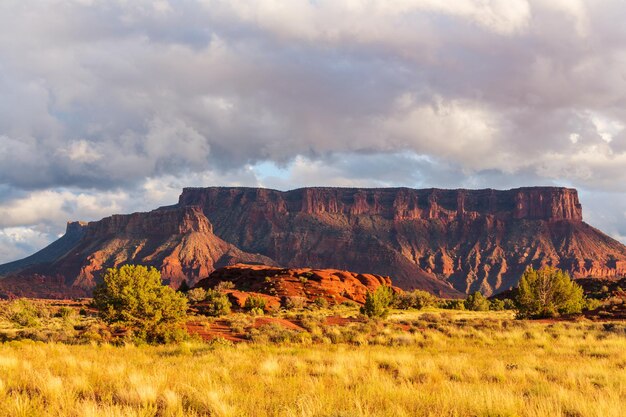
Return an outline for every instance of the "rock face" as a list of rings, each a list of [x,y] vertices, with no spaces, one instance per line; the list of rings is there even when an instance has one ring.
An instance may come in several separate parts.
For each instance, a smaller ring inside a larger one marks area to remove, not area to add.
[[[6,296],[19,295],[50,297],[63,296],[57,285],[49,285],[55,289],[48,292],[39,282],[57,283],[60,279],[74,296],[81,289],[83,295],[89,294],[106,268],[133,263],[153,266],[159,269],[165,282],[176,288],[185,280],[190,286],[219,267],[241,262],[260,263],[273,265],[274,261],[261,255],[244,252],[214,235],[209,221],[198,207],[181,207],[127,215],[116,215],[94,222],[80,224],[80,237],[73,246],[51,261],[46,257],[39,263],[29,262],[26,268],[13,272],[8,280],[0,280],[0,292]],[[15,275],[32,284],[33,292],[29,294],[21,284],[19,292],[15,293],[17,286],[7,284],[15,280]],[[76,227],[73,223],[68,225],[68,232],[62,239],[73,233]],[[50,246],[41,252],[49,250]]]
[[[233,294],[237,300],[244,294],[243,301],[236,303],[242,305],[245,301],[245,294],[242,291],[268,295],[278,303],[286,298],[297,297],[309,304],[320,298],[325,300],[330,304],[337,304],[347,301],[363,304],[368,291],[374,291],[381,285],[392,287],[391,278],[377,275],[357,273],[331,269],[291,268],[282,268],[257,265],[238,264],[233,266],[229,266],[216,270],[207,278],[200,281],[197,286],[205,289],[214,287],[221,282],[230,280],[234,285],[234,289],[227,291]],[[396,292],[402,291],[397,288],[393,287]]]
[[[507,190],[458,190],[390,188],[380,189],[336,188],[305,188],[284,192],[260,188],[213,187],[184,189],[176,205],[144,213],[110,217],[86,224],[73,224],[64,237],[31,257],[0,267],[0,275],[61,277],[70,288],[92,289],[103,268],[132,262],[153,265],[161,269],[164,278],[174,286],[186,279],[191,283],[208,276],[216,268],[238,262],[259,263],[288,267],[333,268],[392,277],[394,284],[404,289],[421,288],[442,296],[457,297],[478,290],[489,295],[514,287],[527,266],[553,265],[567,270],[575,277],[616,278],[626,276],[626,247],[583,222],[581,206],[575,189],[548,187],[536,187]]]
[[[285,192],[255,188],[184,188],[178,206],[199,206],[214,226],[217,235],[246,251],[260,252],[285,266],[330,267],[392,276],[395,284],[402,288],[422,288],[443,296],[453,296],[478,290],[490,295],[514,286],[527,266],[555,265],[568,270],[573,276],[618,277],[626,274],[626,247],[583,222],[581,206],[575,189],[547,187],[522,188],[504,191],[488,190],[393,189],[307,188]]]

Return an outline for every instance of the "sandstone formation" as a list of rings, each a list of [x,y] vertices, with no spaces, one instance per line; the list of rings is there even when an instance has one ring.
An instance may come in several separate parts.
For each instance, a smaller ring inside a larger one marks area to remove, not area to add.
[[[402,288],[422,288],[443,296],[453,296],[478,290],[490,295],[514,286],[527,266],[555,265],[567,270],[575,277],[616,277],[626,275],[626,247],[582,221],[582,209],[575,189],[548,187],[534,187],[509,190],[457,190],[390,188],[382,189],[326,188],[307,188],[283,192],[265,188],[184,188],[178,206],[199,206],[214,225],[216,234],[244,250],[262,253],[285,266],[331,267],[392,276],[395,284]]]
[[[584,222],[576,190],[552,187],[533,187],[508,190],[458,190],[391,188],[377,189],[342,188],[305,188],[285,192],[259,188],[231,187],[185,188],[177,204],[145,213],[109,217],[97,222],[71,224],[63,238],[29,258],[0,266],[0,275],[26,280],[36,276],[63,280],[69,288],[91,290],[104,268],[132,262],[153,265],[161,269],[165,280],[175,287],[184,279],[193,284],[217,268],[239,262],[278,265],[288,268],[333,268],[392,277],[394,284],[404,289],[422,288],[441,296],[456,297],[478,290],[489,295],[513,288],[527,266],[553,265],[568,270],[574,277],[615,278],[626,276],[626,247]]]
[[[213,235],[212,226],[200,209],[193,207],[181,207],[127,215],[114,215],[95,222],[78,224],[68,223],[68,232],[62,239],[76,232],[75,228],[80,228],[80,239],[57,258],[49,260],[50,246],[32,257],[28,263],[13,263],[19,265],[26,264],[27,268],[12,272],[8,280],[0,280],[0,294],[50,297],[63,296],[58,287],[59,280],[68,288],[67,294],[74,295],[80,294],[88,295],[106,268],[129,264],[140,264],[153,266],[159,269],[165,282],[176,288],[185,280],[191,286],[217,268],[241,262],[260,263],[273,265],[274,261],[261,255],[247,253]],[[19,286],[7,284],[16,281],[16,276],[27,283]],[[50,282],[49,292],[42,286],[40,282]],[[44,261],[34,264],[31,259],[39,257]],[[25,291],[24,287],[32,286],[32,292]],[[10,268],[11,264],[1,267]]]
[[[268,296],[270,302],[279,302],[291,297],[300,298],[308,304],[320,298],[331,304],[337,304],[347,301],[353,301],[363,305],[368,291],[374,291],[381,285],[392,287],[396,292],[401,290],[392,286],[391,278],[383,276],[330,269],[292,268],[283,268],[259,265],[251,265],[239,264],[222,268],[215,271],[207,278],[200,281],[197,286],[207,289],[215,287],[221,282],[228,281],[234,283],[234,289],[226,291],[235,297],[238,305],[243,305],[248,292],[263,294]]]

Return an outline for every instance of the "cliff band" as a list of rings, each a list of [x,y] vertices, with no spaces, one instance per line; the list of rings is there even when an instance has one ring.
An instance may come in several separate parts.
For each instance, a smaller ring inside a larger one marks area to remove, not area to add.
[[[184,280],[193,285],[218,267],[243,262],[287,267],[332,268],[392,277],[394,284],[404,289],[421,288],[442,296],[458,296],[478,290],[490,295],[514,287],[527,266],[554,265],[567,270],[575,277],[616,278],[626,276],[626,247],[584,222],[576,189],[550,187],[532,187],[509,190],[458,190],[391,188],[377,189],[343,188],[306,188],[283,192],[269,189],[236,187],[184,188],[177,204],[145,213],[112,216],[96,222],[70,224],[67,235],[29,258],[0,266],[0,287],[6,291],[32,278],[61,280],[68,288],[92,290],[104,268],[127,263],[141,263],[155,266],[161,270],[165,280],[175,286]]]

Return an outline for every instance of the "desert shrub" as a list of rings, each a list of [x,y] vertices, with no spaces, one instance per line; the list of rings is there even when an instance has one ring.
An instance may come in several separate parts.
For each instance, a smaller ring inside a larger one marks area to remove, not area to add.
[[[426,291],[420,290],[413,290],[413,291],[397,294],[394,298],[394,304],[397,308],[402,309],[412,309],[410,308],[421,309],[427,307],[437,305],[437,297],[431,294]]]
[[[0,314],[4,319],[9,321],[16,325],[23,327],[37,327],[41,325],[41,319],[48,318],[50,314],[49,310],[44,307],[32,301],[24,299],[19,299],[6,303]]]
[[[317,297],[313,302],[313,304],[316,308],[321,309],[329,308],[328,307],[328,302],[325,298],[321,297]]]
[[[503,300],[504,304],[504,309],[507,310],[514,310],[516,305],[515,304],[514,300],[507,298]]]
[[[592,298],[586,298],[585,301],[583,309],[588,311],[592,311],[595,310],[603,305],[603,302],[600,300]]]
[[[233,282],[229,281],[220,281],[215,287],[216,290],[221,291],[233,289],[235,288],[235,284]]]
[[[391,304],[393,300],[393,290],[387,286],[381,285],[373,292],[368,291],[364,305],[361,309],[361,313],[371,318],[379,317],[384,318],[388,315]]]
[[[352,300],[346,300],[342,302],[341,305],[345,307],[352,308],[359,306],[360,305],[356,302]]]
[[[490,308],[490,302],[479,292],[477,291],[469,295],[465,301],[465,309],[473,311],[488,311]]]
[[[244,305],[244,309],[250,312],[254,312],[252,311],[259,312],[256,310],[261,310],[261,314],[263,312],[266,306],[266,300],[261,296],[251,295],[246,298]]]
[[[229,314],[231,311],[231,303],[229,300],[227,295],[220,292],[221,291],[215,290],[210,289],[206,291],[205,299],[201,311],[203,314],[216,317]]]
[[[457,299],[451,299],[449,300],[443,300],[439,303],[439,307],[444,309],[459,310],[465,310],[465,300]]]
[[[294,296],[290,296],[292,297],[285,297],[283,303],[283,304],[286,309],[293,310],[303,309],[307,302],[306,298],[302,297]]]
[[[181,327],[186,318],[187,301],[184,295],[176,292],[170,287],[162,285],[160,273],[155,268],[136,265],[126,265],[119,268],[111,268],[107,270],[103,278],[103,282],[99,284],[94,292],[94,305],[99,311],[100,317],[108,323],[118,323],[128,328],[136,339],[154,343],[170,342],[182,338],[185,334]]]
[[[273,323],[262,326],[257,329],[252,329],[247,336],[252,342],[262,344],[272,343],[275,344],[287,344],[302,343],[306,341],[310,341],[310,335],[306,332],[300,332],[288,329],[278,324]]]
[[[63,306],[59,308],[55,314],[55,318],[56,317],[64,319],[68,319],[72,318],[75,314],[75,310],[69,307]]]
[[[205,289],[201,288],[195,288],[190,290],[189,290],[186,295],[189,301],[193,303],[196,303],[204,301],[207,297],[207,292]]]
[[[489,309],[493,311],[501,311],[505,310],[505,304],[504,300],[496,299],[494,299],[490,301],[490,305]]]
[[[516,307],[518,318],[524,318],[556,317],[562,314],[580,313],[585,304],[582,287],[572,281],[567,273],[559,269],[551,267],[547,267],[537,270],[529,267],[521,277],[518,288],[518,294],[516,300]]]

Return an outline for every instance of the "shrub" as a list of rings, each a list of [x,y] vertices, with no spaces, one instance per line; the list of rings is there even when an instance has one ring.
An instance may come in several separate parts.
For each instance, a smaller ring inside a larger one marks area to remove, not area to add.
[[[501,311],[505,310],[505,304],[504,300],[496,299],[492,299],[494,300],[491,300],[489,309],[493,311]]]
[[[457,299],[452,299],[450,300],[442,300],[439,304],[440,307],[444,309],[461,310],[465,310],[465,300]]]
[[[61,306],[57,311],[55,315],[55,317],[66,319],[72,318],[75,314],[75,310],[71,308],[66,306]]]
[[[6,309],[2,314],[6,319],[15,324],[22,327],[38,327],[41,323],[40,319],[49,317],[49,311],[29,300],[23,299],[19,299],[8,303],[7,302]]]
[[[431,294],[426,291],[420,290],[414,290],[409,292],[405,292],[397,295],[394,298],[394,303],[397,308],[402,309],[412,309],[410,308],[421,309],[427,307],[437,305],[437,297]]]
[[[103,278],[103,282],[99,284],[94,292],[94,304],[103,320],[110,324],[115,323],[121,324],[128,328],[137,339],[152,343],[157,342],[168,342],[181,338],[184,334],[180,327],[186,318],[187,302],[185,296],[162,284],[160,273],[155,268],[136,265],[126,265],[119,268],[111,268],[107,270]]]
[[[592,311],[597,309],[603,305],[603,302],[600,300],[592,298],[588,298],[585,300],[585,304],[583,308],[583,309],[587,311]]]
[[[516,305],[515,304],[514,300],[507,298],[503,300],[504,302],[504,309],[507,310],[514,310]]]
[[[317,297],[313,302],[313,305],[319,309],[323,309],[328,308],[328,302],[325,298],[321,297]]]
[[[388,315],[391,304],[393,300],[393,292],[391,287],[381,285],[373,292],[368,291],[364,305],[361,309],[361,313],[371,318],[377,317],[384,318]]]
[[[342,306],[351,308],[358,307],[359,305],[359,304],[352,300],[346,300],[341,303]]]
[[[201,302],[205,300],[207,297],[207,292],[205,289],[201,288],[195,288],[190,290],[189,290],[186,295],[190,302],[195,303]]]
[[[580,313],[585,303],[582,287],[574,283],[566,272],[552,267],[547,267],[537,270],[529,267],[520,279],[516,304],[518,318],[530,318],[555,317],[563,314]]]
[[[251,312],[254,310],[261,310],[262,313],[266,306],[266,301],[262,296],[252,295],[251,295],[246,298],[246,300],[244,304],[244,309]]]
[[[233,282],[229,281],[220,281],[215,287],[216,290],[221,291],[233,289],[235,288],[235,284]]]
[[[294,296],[290,296],[292,297],[285,297],[283,304],[286,309],[293,310],[301,309],[305,306],[307,302],[306,298],[302,297]]]
[[[226,294],[224,294],[217,290],[208,289],[205,294],[205,302],[202,306],[202,313],[207,315],[216,317],[229,314],[231,311],[231,304]]]
[[[249,310],[249,314],[253,316],[257,316],[262,315],[264,314],[264,310],[262,308],[258,307],[254,307]]]
[[[488,311],[490,308],[490,302],[479,292],[477,291],[469,295],[465,301],[465,309],[473,311]]]

